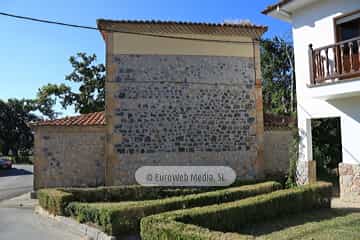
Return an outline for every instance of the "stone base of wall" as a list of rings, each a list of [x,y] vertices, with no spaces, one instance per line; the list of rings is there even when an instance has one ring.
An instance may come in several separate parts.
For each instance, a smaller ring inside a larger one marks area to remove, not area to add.
[[[230,151],[228,152],[202,152],[190,153],[186,152],[176,153],[163,153],[141,154],[128,154],[118,155],[118,157],[115,161],[111,163],[112,168],[111,173],[114,179],[108,180],[108,185],[117,185],[136,184],[135,173],[138,168],[145,166],[227,166],[232,168],[236,173],[238,180],[251,180],[262,177],[257,175],[255,169],[255,160],[257,156],[255,151],[251,152]]]
[[[351,202],[360,202],[360,165],[354,164],[339,163],[340,187],[340,194],[341,200]]]
[[[296,176],[296,180],[297,184],[302,185],[312,183],[316,181],[316,161],[312,160],[310,161],[298,161],[297,163]]]

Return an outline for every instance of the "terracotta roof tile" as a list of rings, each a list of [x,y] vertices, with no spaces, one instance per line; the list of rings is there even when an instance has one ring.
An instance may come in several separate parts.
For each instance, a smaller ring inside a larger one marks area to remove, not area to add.
[[[109,29],[128,31],[144,32],[149,33],[172,34],[190,34],[194,33],[201,34],[233,35],[250,35],[256,37],[260,37],[263,33],[267,31],[267,26],[260,25],[256,25],[251,23],[246,22],[238,24],[226,23],[214,23],[194,22],[170,21],[148,20],[116,20],[98,19],[97,22],[99,28],[104,30]]]
[[[105,120],[105,116],[104,112],[94,112],[96,113],[83,114],[76,116],[67,117],[58,119],[41,121],[37,122],[31,124],[31,126],[89,126],[100,125],[104,125],[106,124]]]
[[[166,25],[180,25],[195,26],[216,27],[224,27],[245,28],[262,28],[260,29],[267,28],[267,27],[263,25],[256,25],[249,22],[239,23],[234,24],[230,23],[215,23],[197,22],[177,21],[171,21],[151,20],[119,20],[101,19],[97,19],[98,23],[115,23],[136,24],[145,24]]]
[[[280,7],[294,0],[281,0],[276,3],[271,5],[270,5],[265,9],[261,12],[264,14],[266,14],[274,10],[278,7]]]

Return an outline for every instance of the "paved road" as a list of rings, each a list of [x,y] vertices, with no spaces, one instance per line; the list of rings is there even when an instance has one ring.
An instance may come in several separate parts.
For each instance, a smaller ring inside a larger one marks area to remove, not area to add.
[[[13,169],[7,170],[0,169],[0,201],[12,198],[28,192],[32,191],[33,187],[33,165],[13,165]]]
[[[80,236],[72,232],[72,230],[51,219],[39,215],[34,213],[34,208],[38,201],[29,199],[29,194],[23,194],[28,193],[33,190],[33,168],[29,165],[14,165],[14,169],[10,170],[0,170],[0,240],[19,240],[23,239],[30,240],[79,240]]]
[[[72,233],[67,229],[56,222],[52,220],[39,215],[35,214],[33,208],[28,208],[6,207],[4,208],[0,207],[0,240],[20,240],[24,239],[29,240],[80,240],[80,236]]]

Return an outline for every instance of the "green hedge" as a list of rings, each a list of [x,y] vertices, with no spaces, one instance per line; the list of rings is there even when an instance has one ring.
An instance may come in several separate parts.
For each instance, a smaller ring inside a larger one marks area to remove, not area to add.
[[[68,204],[73,201],[82,202],[110,202],[133,201],[151,200],[183,195],[199,193],[207,190],[206,189],[196,188],[176,188],[154,187],[146,187],[139,185],[129,185],[127,186],[106,187],[90,188],[62,188],[42,189],[37,192],[39,203],[42,207],[51,213],[57,215],[66,215],[65,209]]]
[[[76,200],[73,194],[59,190],[60,189],[42,189],[44,190],[39,190],[37,193],[37,197],[39,201],[39,205],[51,213],[55,215],[65,215],[65,207],[71,202],[75,200]]]
[[[258,184],[224,189],[210,192],[195,194],[162,199],[132,202],[108,203],[85,203],[73,202],[68,205],[67,209],[67,213],[76,218],[81,222],[89,222],[94,223],[107,233],[111,235],[117,236],[128,233],[133,233],[139,230],[140,226],[140,221],[143,217],[154,214],[173,210],[228,202],[277,190],[282,188],[281,184],[274,182],[267,182]]]
[[[206,190],[199,188],[180,188],[158,187],[147,187],[139,185],[128,185],[126,186],[103,187],[95,188],[79,188],[61,189],[63,191],[73,194],[76,200],[80,202],[110,202],[131,201],[152,200],[156,199],[176,196],[199,193]]]
[[[37,192],[40,205],[45,209],[55,215],[66,215],[65,208],[72,201],[92,203],[90,202],[109,202],[132,201],[136,201],[160,199],[177,196],[193,194],[227,188],[225,187],[212,187],[192,188],[184,187],[180,188],[168,187],[146,187],[139,185],[129,185],[125,186],[102,187],[92,188],[58,188],[42,189]],[[230,187],[240,186],[257,183],[262,180],[236,180]]]
[[[290,189],[277,191],[272,193],[257,196],[237,201],[222,204],[183,210],[174,211],[146,217],[141,220],[141,236],[143,240],[153,240],[157,239],[168,240],[193,240],[222,239],[236,240],[251,239],[255,238],[252,236],[239,234],[243,225],[269,220],[286,215],[294,214],[313,209],[320,208],[329,208],[331,203],[332,185],[329,183],[320,182],[311,185]]]

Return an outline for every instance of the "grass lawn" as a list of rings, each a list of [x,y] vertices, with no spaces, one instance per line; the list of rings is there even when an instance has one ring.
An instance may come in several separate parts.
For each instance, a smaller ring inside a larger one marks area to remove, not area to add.
[[[319,210],[304,214],[282,218],[265,223],[246,227],[240,232],[243,234],[249,234],[255,236],[259,240],[314,240],[356,240],[360,239],[360,211],[346,209],[328,209],[324,210]]]

